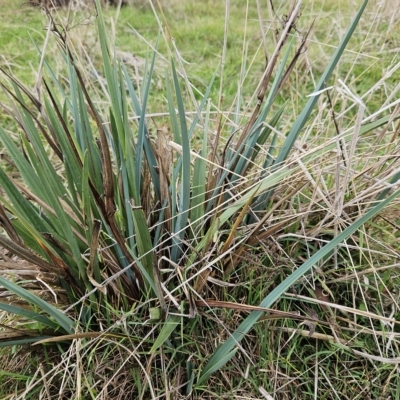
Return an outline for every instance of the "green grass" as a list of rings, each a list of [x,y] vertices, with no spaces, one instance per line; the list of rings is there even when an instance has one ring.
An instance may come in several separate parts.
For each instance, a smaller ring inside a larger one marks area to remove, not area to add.
[[[3,5],[1,30],[2,66],[9,66],[21,71],[27,71],[36,68],[37,52],[33,45],[32,40],[39,43],[43,41],[45,36],[44,25],[44,20],[37,10],[25,5],[20,7],[14,2],[5,2]]]
[[[194,398],[209,399],[265,398],[267,391],[274,399],[399,398],[400,389],[396,364],[390,364],[387,359],[397,360],[399,325],[383,321],[383,316],[400,320],[398,309],[398,232],[400,217],[398,201],[362,227],[339,247],[334,255],[320,259],[311,273],[301,277],[270,307],[293,314],[272,319],[265,312],[240,343],[240,349],[222,370],[217,370],[206,383],[199,380],[219,344],[229,343],[229,335],[248,319],[249,311],[237,308],[238,304],[258,306],[286,279],[322,248],[369,210],[363,204],[376,198],[364,192],[379,180],[386,181],[391,168],[397,168],[398,146],[394,122],[383,140],[375,142],[383,130],[376,128],[361,135],[352,165],[355,174],[370,166],[363,176],[349,179],[341,223],[326,219],[334,208],[334,200],[342,197],[335,186],[337,157],[326,151],[316,162],[304,162],[308,174],[301,175],[297,166],[293,170],[293,176],[281,182],[268,208],[282,200],[282,205],[272,212],[265,229],[290,221],[264,240],[248,241],[240,254],[232,253],[238,260],[228,274],[219,273],[226,267],[227,259],[214,263],[214,283],[195,294],[235,304],[234,310],[226,306],[208,308],[199,306],[196,318],[180,318],[170,315],[167,321],[150,320],[148,304],[133,303],[129,313],[125,303],[119,308],[107,304],[107,311],[94,330],[87,322],[87,332],[107,330],[109,335],[78,338],[73,346],[45,347],[30,358],[23,358],[22,365],[14,364],[24,349],[15,348],[15,354],[1,350],[0,382],[9,385],[2,395],[32,387],[29,392],[32,397],[62,389],[66,398],[117,398],[123,391],[125,398],[180,397],[173,389],[193,379]],[[338,79],[343,80],[353,93],[364,98],[367,116],[377,111],[393,92],[393,100],[400,97],[394,91],[400,75],[397,69],[369,94],[388,69],[400,61],[396,49],[400,44],[399,15],[389,1],[380,8],[378,2],[371,1],[329,82],[340,87]],[[272,115],[287,101],[278,130],[283,133],[276,143],[282,144],[304,106],[361,3],[319,1],[305,2],[297,29],[304,33],[315,22],[307,43],[307,56],[302,58],[272,107]],[[253,111],[255,98],[248,104],[264,71],[265,63],[255,0],[246,12],[246,1],[232,0],[230,4],[226,55],[223,76],[218,73],[211,92],[210,142],[218,127],[217,104],[224,113],[234,106],[243,62],[243,43],[247,46],[246,68],[249,72],[242,84],[241,118],[233,124],[231,115],[223,120],[222,145],[231,132],[247,120],[242,114]],[[221,65],[225,26],[224,2],[172,0],[163,6],[163,15],[157,10],[162,26],[166,23],[182,58],[190,81],[198,91],[193,94],[200,101],[214,73]],[[41,47],[46,35],[46,20],[40,12],[7,1],[0,19],[1,67],[12,70],[28,87],[33,88],[40,59],[28,35]],[[147,44],[136,36],[130,25],[154,46],[161,29],[148,3],[132,8],[106,8],[105,15],[109,35],[133,78],[132,54],[138,58],[140,75],[150,68],[152,53]],[[189,90],[180,80],[184,102],[180,104],[176,83],[170,75],[170,94],[164,81],[173,47],[161,37],[150,92],[148,110],[152,113],[166,113],[149,121],[152,136],[165,124],[184,141],[183,124],[168,114],[168,95],[188,111],[195,111]],[[326,95],[321,97],[297,143],[303,149],[313,149],[337,135]],[[90,8],[74,16],[70,32],[71,42],[79,55],[85,49],[93,59],[96,68],[101,69],[100,47],[94,26],[88,20],[92,13]],[[216,228],[209,251],[193,238],[193,244],[211,264],[218,257],[235,226],[238,213]],[[350,96],[331,91],[336,120],[341,132],[354,126],[358,110]],[[64,83],[66,68],[57,56],[56,43],[52,36],[46,52],[52,67]],[[104,92],[94,78],[88,88],[107,119],[109,112]],[[15,122],[1,114],[1,126],[18,138]],[[202,126],[195,129],[193,146],[200,151],[205,130]],[[262,17],[266,21],[273,19],[276,30],[279,24],[263,1]],[[194,267],[188,262],[189,268],[180,265],[179,279],[190,277]],[[275,46],[274,32],[269,31],[266,45],[270,57]],[[20,327],[20,322],[2,314],[2,324]],[[280,17],[287,13],[288,4],[274,3]],[[174,293],[180,305],[187,300],[185,291]],[[246,226],[239,225],[233,243],[244,234]],[[321,299],[337,305],[327,307],[318,303]],[[43,364],[43,371],[35,375],[39,363]],[[174,55],[178,72],[183,71]],[[150,306],[157,306],[157,300],[151,299]],[[166,287],[172,291],[174,280]],[[321,190],[327,201],[320,199]]]
[[[225,7],[223,2],[215,3],[210,1],[198,2],[171,2],[163,8],[166,23],[183,59],[189,63],[188,69],[192,83],[203,92],[215,70],[220,66],[225,25]],[[394,60],[395,50],[398,45],[399,27],[389,23],[390,6],[386,6],[386,14],[378,13],[375,2],[371,2],[355,36],[350,43],[337,69],[337,75],[343,78],[348,76],[355,93],[366,93],[382,76],[383,72]],[[229,107],[235,97],[242,60],[243,42],[248,48],[248,64],[254,59],[255,67],[251,69],[249,78],[244,86],[244,97],[252,95],[265,66],[264,52],[262,48],[256,3],[249,4],[246,22],[246,1],[231,1],[229,11],[227,50],[224,72],[223,91],[225,108]],[[47,22],[42,13],[25,5],[18,7],[17,3],[4,0],[5,5],[2,17],[0,45],[2,50],[1,66],[14,66],[13,71],[25,82],[34,82],[39,59],[31,39],[40,46],[45,39]],[[315,24],[308,42],[308,56],[315,74],[322,71],[335,46],[355,12],[357,5],[349,5],[346,1],[330,2],[319,0],[303,6],[300,30],[305,32],[315,19]],[[119,11],[109,7],[106,13],[109,19],[113,19],[116,49],[144,60],[152,53],[146,43],[135,35],[134,30],[140,33],[151,45],[155,45],[160,28],[149,4],[136,7],[124,7]],[[96,44],[93,27],[89,20],[93,12],[90,8],[69,17],[71,30],[76,41],[86,45],[90,55],[91,46]],[[396,83],[396,73],[391,79],[387,79],[382,87],[375,91],[368,105],[373,110],[374,104],[380,104],[386,93],[391,93]],[[294,77],[290,84],[297,92],[312,87],[309,73]],[[219,76],[211,94],[213,101],[217,102],[219,87]],[[164,41],[160,41],[159,51],[166,58],[169,54]],[[261,11],[265,21],[271,19],[268,10],[265,6]],[[275,48],[270,36],[267,45],[269,53]],[[282,16],[288,10],[286,6],[278,12]],[[161,25],[166,24],[160,16]],[[158,87],[161,96],[163,87]],[[269,26],[268,22],[264,22],[265,27]],[[300,108],[303,104],[295,104]]]

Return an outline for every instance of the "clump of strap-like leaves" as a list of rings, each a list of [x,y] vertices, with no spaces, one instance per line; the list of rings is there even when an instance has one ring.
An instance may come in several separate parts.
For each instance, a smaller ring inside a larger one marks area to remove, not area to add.
[[[67,80],[59,79],[46,61],[41,96],[33,94],[9,73],[3,70],[3,87],[10,101],[2,107],[13,119],[19,128],[17,140],[0,126],[0,140],[6,151],[0,175],[0,223],[6,235],[0,235],[0,246],[32,266],[34,275],[45,277],[50,273],[67,294],[71,313],[66,313],[17,283],[0,277],[1,285],[30,304],[31,308],[1,302],[0,308],[36,322],[35,329],[9,336],[3,345],[21,344],[43,340],[69,340],[82,331],[112,325],[111,310],[130,310],[138,303],[150,301],[152,321],[166,320],[150,350],[153,354],[169,340],[180,319],[175,315],[185,313],[194,318],[197,308],[209,304],[201,297],[210,282],[218,280],[222,283],[239,266],[248,248],[254,249],[259,242],[281,231],[299,216],[271,225],[267,221],[277,208],[296,194],[309,177],[298,165],[317,165],[338,143],[333,141],[320,148],[291,157],[297,140],[355,28],[365,6],[361,9],[341,42],[304,108],[283,141],[277,134],[285,108],[274,104],[304,47],[305,37],[289,62],[295,42],[289,38],[299,14],[299,7],[294,7],[286,19],[278,44],[266,67],[256,92],[257,101],[250,116],[240,129],[233,129],[224,146],[217,140],[227,133],[218,130],[216,136],[210,137],[211,104],[208,98],[213,81],[202,96],[192,120],[187,119],[184,97],[189,86],[182,90],[181,72],[172,61],[166,75],[166,93],[171,134],[164,128],[150,130],[151,121],[147,115],[156,55],[149,61],[140,92],[123,63],[112,55],[100,7],[97,2],[97,23],[105,82],[102,86],[107,104],[106,110],[100,107],[76,56],[69,46],[66,34],[54,23],[51,28],[57,36],[67,72]],[[267,309],[295,282],[399,194],[382,190],[363,214],[279,284],[260,304]],[[262,315],[262,308],[250,314],[230,337],[214,354],[195,379],[192,365],[188,364],[188,393],[194,384],[201,385],[235,355],[238,343]],[[358,127],[357,135],[362,135],[387,122],[390,117],[385,117]],[[273,194],[281,187],[283,195],[278,202]],[[327,200],[317,191],[316,203]],[[241,109],[241,93],[237,97],[237,112]],[[343,136],[344,144],[352,141],[351,135]],[[395,183],[398,177],[393,176],[390,183]]]

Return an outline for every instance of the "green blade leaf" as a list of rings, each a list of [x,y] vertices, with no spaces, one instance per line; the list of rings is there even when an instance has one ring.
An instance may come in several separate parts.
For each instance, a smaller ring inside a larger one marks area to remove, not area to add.
[[[218,361],[216,358],[215,363],[208,363],[202,372],[200,377],[198,381],[199,386],[202,382],[206,382],[210,376],[221,368],[228,362],[229,362],[236,353],[238,349],[239,348],[235,348],[228,353],[223,355]]]
[[[27,337],[23,339],[8,340],[4,341],[0,341],[0,348],[13,346],[24,345],[41,341],[52,337],[53,336],[38,336],[34,337]],[[0,371],[0,375],[3,375],[2,371]]]
[[[66,333],[73,333],[75,325],[74,321],[72,320],[61,311],[56,308],[50,304],[36,296],[32,293],[17,285],[1,277],[0,278],[0,285],[1,285],[8,290],[13,293],[27,301],[27,302],[36,306],[41,310],[45,312],[56,320]],[[22,311],[18,312],[21,316]],[[39,315],[35,313],[33,313],[37,316]],[[37,317],[35,318],[37,321]]]
[[[184,235],[184,231],[186,227],[189,213],[191,188],[190,181],[191,177],[190,172],[191,168],[190,161],[190,149],[188,133],[186,123],[186,116],[176,70],[172,60],[172,65],[173,79],[176,95],[179,115],[181,136],[182,152],[181,186],[179,210],[179,214],[177,216],[175,224],[175,234],[173,238],[173,245],[171,253],[172,261],[177,262],[182,250],[180,244],[180,240]]]
[[[234,171],[235,175],[232,176],[231,181],[233,182],[238,179],[239,176],[244,176],[247,168],[250,164],[249,161],[255,151],[255,146],[262,132],[264,132],[263,125],[268,115],[274,99],[277,93],[284,71],[285,66],[289,57],[294,40],[294,37],[288,45],[273,82],[267,99],[263,108],[249,132],[247,136],[243,141],[244,147],[238,160]]]
[[[274,289],[260,304],[261,307],[270,308],[287,290],[291,286],[300,278],[310,270],[315,264],[328,255],[341,243],[354,233],[364,224],[376,215],[393,200],[400,195],[400,188],[385,200],[381,202],[368,211],[365,215],[355,222],[318,251],[304,263],[294,272]],[[224,344],[215,352],[208,362],[204,370],[200,375],[198,383],[199,384],[205,381],[209,375],[207,372],[209,370],[227,356],[232,350],[243,338],[250,330],[263,314],[263,311],[255,311],[250,314],[240,325]]]
[[[155,341],[149,353],[153,353],[160,347],[164,344],[166,340],[168,340],[171,335],[178,326],[180,323],[180,317],[178,316],[173,315],[169,315],[167,321],[165,322],[163,327],[159,335]]]
[[[206,190],[206,163],[208,147],[208,136],[210,113],[211,102],[209,99],[207,106],[202,142],[202,149],[200,154],[202,158],[196,158],[194,167],[193,180],[193,191],[191,201],[191,208],[190,217],[192,224],[192,228],[195,235],[198,234],[197,226],[202,226],[203,222]]]
[[[141,260],[142,264],[151,280],[147,286],[152,288],[154,284],[154,276],[153,272],[154,264],[154,258],[153,247],[151,238],[145,215],[142,209],[138,209],[133,210],[133,219],[135,227],[136,237],[136,241],[138,248],[138,256]]]
[[[146,125],[144,125],[145,134],[144,135],[144,142],[143,144],[148,166],[152,179],[156,196],[161,201],[161,192],[159,176],[157,171],[158,163],[149,139],[150,136],[148,131]],[[132,82],[124,65],[122,65],[122,69],[124,74],[125,80],[136,115],[140,116],[142,113],[141,107],[132,83]]]
[[[363,5],[362,5],[353,21],[334,54],[331,60],[314,90],[315,93],[324,89],[344,51],[361,17],[368,2],[368,0],[364,0]],[[314,107],[318,100],[319,95],[310,97],[306,105],[290,131],[281,150],[276,158],[275,165],[278,165],[286,159],[294,144],[300,132],[304,126]]]
[[[136,151],[136,188],[139,190],[141,186],[142,166],[142,157],[143,147],[146,140],[147,131],[146,124],[146,117],[145,119],[148,98],[149,96],[151,84],[153,77],[154,66],[155,64],[156,51],[154,50],[151,64],[143,94],[141,113],[139,121],[139,128],[137,144]],[[140,204],[140,198],[141,197],[137,196],[136,201],[139,206]],[[158,38],[155,48],[157,49],[158,43]]]
[[[12,305],[13,304],[7,304],[3,302],[0,302],[0,309],[12,314],[13,314],[39,322],[53,329],[58,329],[59,325],[47,317],[46,317],[28,309]]]

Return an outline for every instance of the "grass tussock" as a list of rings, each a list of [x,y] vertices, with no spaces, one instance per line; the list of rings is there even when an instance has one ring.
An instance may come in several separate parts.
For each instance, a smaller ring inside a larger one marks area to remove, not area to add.
[[[399,65],[388,50],[396,40],[396,11],[391,16],[386,5],[363,3],[358,10],[343,2],[300,11],[300,1],[289,5],[270,1],[266,6],[227,2],[224,9],[216,8],[222,19],[211,20],[209,3],[171,3],[161,9],[153,3],[134,8],[137,19],[128,8],[104,9],[96,2],[94,9],[45,11],[48,19],[43,43],[35,49],[38,62],[33,81],[25,70],[19,77],[10,63],[1,65],[1,123],[0,218],[2,331],[0,335],[2,370],[0,377],[6,398],[139,398],[227,398],[398,398],[398,251],[399,203],[398,86],[395,78]],[[385,41],[377,51],[378,25],[387,27]],[[127,48],[133,36],[135,51]],[[204,43],[197,50],[191,43]]]

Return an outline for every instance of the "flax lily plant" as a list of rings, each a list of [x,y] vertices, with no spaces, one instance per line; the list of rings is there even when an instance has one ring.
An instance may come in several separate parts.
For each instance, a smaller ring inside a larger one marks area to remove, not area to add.
[[[101,49],[102,72],[105,79],[99,95],[82,69],[79,57],[70,46],[67,33],[50,19],[65,66],[67,79],[59,79],[44,55],[42,88],[36,95],[3,68],[1,85],[8,101],[1,105],[18,129],[12,136],[4,126],[0,126],[0,142],[4,149],[0,174],[0,246],[10,254],[28,263],[33,277],[42,276],[38,285],[59,285],[69,298],[63,309],[26,287],[19,280],[0,277],[0,285],[26,304],[0,301],[0,309],[35,322],[33,330],[21,329],[2,339],[1,346],[58,340],[65,344],[85,332],[96,332],[115,323],[112,310],[132,311],[139,304],[150,311],[151,321],[161,328],[147,353],[155,355],[171,344],[176,328],[184,329],[185,321],[198,319],[198,308],[205,305],[213,293],[213,282],[229,282],[231,274],[239,268],[248,249],[281,232],[301,218],[299,213],[272,225],[268,222],[274,213],[313,180],[307,169],[324,161],[337,163],[338,141],[350,167],[355,134],[360,137],[394,120],[392,115],[380,116],[371,122],[363,120],[362,107],[354,128],[307,151],[300,151],[297,142],[346,47],[366,6],[364,2],[297,119],[283,138],[279,134],[286,105],[275,104],[304,50],[308,33],[297,45],[292,37],[299,14],[299,3],[292,8],[285,21],[274,52],[270,57],[255,93],[257,100],[248,119],[239,121],[237,116],[242,108],[240,92],[235,105],[235,129],[228,133],[223,130],[222,117],[213,135],[211,91],[214,78],[197,103],[193,119],[188,118],[185,98],[194,96],[178,54],[166,70],[165,79],[169,131],[163,122],[159,126],[147,117],[157,56],[156,49],[147,63],[141,87],[131,78],[129,71],[110,46],[100,5],[96,0],[98,37]],[[252,312],[203,365],[187,364],[187,393],[199,388],[237,354],[241,340],[263,314],[262,308],[271,308],[282,295],[314,266],[334,253],[337,246],[352,235],[400,194],[399,190],[393,191],[399,177],[398,173],[389,174],[384,190],[368,193],[369,203],[359,218],[353,220],[269,293],[257,310]],[[321,204],[329,200],[316,188],[314,203]],[[343,181],[350,185],[350,178],[345,170]],[[20,264],[9,262],[15,269]]]

